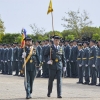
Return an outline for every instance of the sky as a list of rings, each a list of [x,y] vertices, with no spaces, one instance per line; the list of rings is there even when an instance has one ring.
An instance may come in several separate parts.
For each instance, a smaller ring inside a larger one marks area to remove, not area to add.
[[[16,33],[20,32],[22,28],[25,28],[29,34],[32,33],[32,30],[29,25],[35,23],[38,28],[44,28],[46,32],[51,31],[52,29],[52,21],[51,14],[47,15],[47,12],[50,0],[0,0],[0,14],[1,18],[4,22],[4,24],[6,28],[5,32],[8,33]],[[91,26],[99,27],[100,25],[100,0],[52,0],[53,6],[54,11],[53,11],[54,29],[54,30],[63,31],[65,29],[61,24],[65,23],[61,20],[63,16],[66,16],[65,12],[71,11],[77,11],[79,8],[81,12],[84,10],[86,10],[88,12],[90,19],[91,21],[92,19],[93,25]]]

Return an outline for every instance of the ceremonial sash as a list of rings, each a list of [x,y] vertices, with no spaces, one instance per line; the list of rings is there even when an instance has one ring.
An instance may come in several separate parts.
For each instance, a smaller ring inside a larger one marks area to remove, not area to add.
[[[23,68],[27,65],[26,64],[32,55],[33,53],[33,46],[32,46],[30,51],[29,54],[25,60],[22,68]]]

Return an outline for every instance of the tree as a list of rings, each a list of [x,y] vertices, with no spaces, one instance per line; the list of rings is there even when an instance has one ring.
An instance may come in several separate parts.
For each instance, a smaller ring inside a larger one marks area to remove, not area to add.
[[[0,42],[2,42],[2,39],[4,35],[5,30],[4,23],[1,18],[0,16]]]
[[[94,27],[87,27],[89,26],[85,27],[81,30],[81,34],[84,38],[84,36],[87,37],[91,37],[96,33],[98,33],[100,36],[100,28]]]
[[[87,13],[84,9],[83,13],[80,13],[80,11],[78,10],[76,12],[75,11],[69,11],[68,13],[66,13],[67,14],[67,17],[64,17],[62,19],[64,22],[67,22],[65,24],[62,24],[64,28],[65,27],[65,29],[70,29],[73,30],[75,33],[77,38],[81,38],[81,29],[92,24],[92,21],[89,20],[89,17]],[[66,24],[67,23],[67,24]]]
[[[0,33],[4,33],[5,31],[4,23],[1,18],[0,16]]]
[[[70,40],[74,40],[75,39],[74,35],[69,35],[64,39]]]
[[[31,25],[33,24],[30,25],[30,26],[32,30],[32,33],[36,34],[34,35],[39,34],[44,34],[45,30],[44,28],[38,28],[36,24]]]
[[[97,40],[99,40],[100,38],[100,36],[97,32],[95,35],[94,33],[92,39]]]
[[[53,32],[51,31],[46,33],[43,35],[47,35],[48,38],[50,33],[50,36],[59,35],[57,36],[63,37],[61,33],[62,32],[56,31]]]
[[[75,32],[72,30],[65,30],[61,32],[62,36],[65,37],[69,35],[74,35],[75,37]]]
[[[7,33],[3,36],[2,41],[2,43],[12,43],[16,42],[21,43],[20,38],[19,40],[19,36],[22,36],[20,34],[16,33],[10,34],[12,33]]]

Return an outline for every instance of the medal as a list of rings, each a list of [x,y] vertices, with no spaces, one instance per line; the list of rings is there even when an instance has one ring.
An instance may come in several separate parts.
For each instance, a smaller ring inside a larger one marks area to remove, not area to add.
[[[30,60],[30,63],[34,62],[32,61],[34,60]]]
[[[57,59],[56,57],[55,62],[58,62],[58,58]]]

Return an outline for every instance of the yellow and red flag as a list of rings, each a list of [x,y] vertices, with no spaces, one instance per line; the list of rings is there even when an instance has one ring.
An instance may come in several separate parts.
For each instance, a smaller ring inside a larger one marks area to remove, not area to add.
[[[48,14],[51,12],[53,12],[52,1],[53,0],[50,0],[50,1],[47,13]]]

